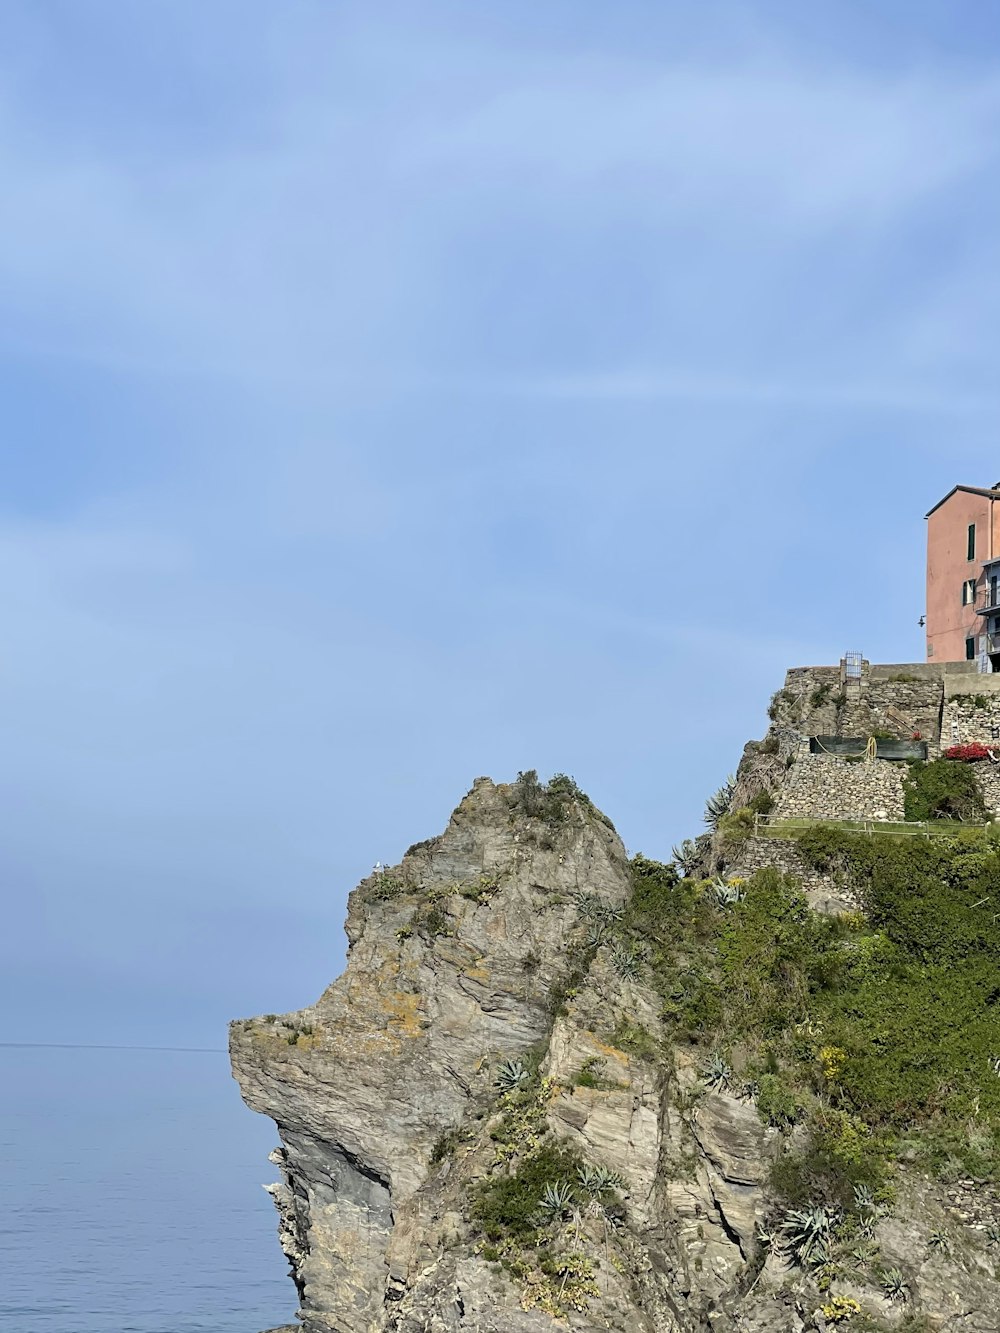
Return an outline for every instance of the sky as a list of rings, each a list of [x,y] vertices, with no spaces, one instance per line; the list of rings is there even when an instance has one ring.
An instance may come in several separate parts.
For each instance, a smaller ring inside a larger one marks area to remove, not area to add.
[[[766,702],[790,665],[836,662],[847,648],[882,662],[922,659],[924,513],[954,484],[998,480],[1000,297],[1000,9],[979,3],[673,3],[657,0],[380,4],[318,0],[7,0],[0,10],[0,597],[2,1004],[13,1040],[223,1045],[227,1018],[311,1004],[343,965],[345,895],[370,868],[439,830],[476,776],[569,772],[615,822],[630,850],[666,859],[672,843],[699,832],[704,801],[766,727]]]

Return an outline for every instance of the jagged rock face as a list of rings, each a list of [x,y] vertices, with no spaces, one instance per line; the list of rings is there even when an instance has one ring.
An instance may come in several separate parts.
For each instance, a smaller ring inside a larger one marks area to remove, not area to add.
[[[351,895],[347,928],[350,944],[347,969],[313,1008],[276,1020],[233,1025],[231,1044],[234,1071],[248,1105],[276,1120],[282,1135],[287,1186],[275,1197],[282,1214],[282,1238],[312,1325],[340,1330],[384,1327],[386,1297],[411,1283],[412,1233],[405,1206],[426,1178],[433,1145],[445,1131],[460,1126],[488,1077],[488,1060],[518,1054],[544,1038],[551,1027],[550,995],[566,968],[563,947],[577,916],[573,895],[584,890],[620,907],[628,892],[627,855],[611,825],[593,814],[555,827],[515,815],[508,790],[481,778],[455,812],[444,835],[410,850],[400,867],[367,880]]]
[[[523,790],[479,779],[441,836],[410,849],[399,866],[364,880],[349,899],[347,968],[312,1007],[287,1016],[238,1021],[231,1026],[232,1067],[248,1105],[276,1120],[283,1146],[272,1155],[284,1179],[271,1190],[307,1333],[553,1333],[557,1327],[644,1333],[791,1333],[824,1328],[816,1290],[806,1275],[760,1253],[756,1229],[768,1214],[767,1175],[786,1142],[761,1121],[751,1100],[704,1089],[698,1052],[666,1043],[659,996],[637,975],[623,975],[604,948],[582,948],[581,894],[602,910],[622,907],[632,890],[627,855],[614,829],[585,799],[567,798],[553,819],[526,807]],[[558,1323],[546,1309],[537,1274],[505,1272],[484,1250],[469,1208],[482,1182],[509,1170],[497,1133],[497,1068],[531,1050],[543,1051],[536,1131],[574,1150],[583,1161],[621,1174],[625,1192],[621,1207],[576,1214],[573,1246],[595,1274],[587,1296]],[[998,1333],[1000,1300],[993,1263],[982,1249],[929,1250],[930,1230],[951,1224],[950,1201],[923,1184],[879,1227],[885,1255],[906,1273],[914,1307],[946,1333]],[[901,1308],[859,1287],[859,1301],[894,1326]],[[449,1130],[461,1139],[455,1152],[439,1151]]]

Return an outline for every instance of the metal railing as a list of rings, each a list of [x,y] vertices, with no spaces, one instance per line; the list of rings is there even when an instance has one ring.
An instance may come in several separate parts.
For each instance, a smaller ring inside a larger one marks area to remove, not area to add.
[[[814,827],[828,827],[862,836],[919,837],[931,838],[963,831],[976,830],[984,831],[995,826],[988,822],[983,824],[949,820],[927,821],[883,821],[868,819],[803,817],[789,818],[754,813],[754,837],[781,837]]]

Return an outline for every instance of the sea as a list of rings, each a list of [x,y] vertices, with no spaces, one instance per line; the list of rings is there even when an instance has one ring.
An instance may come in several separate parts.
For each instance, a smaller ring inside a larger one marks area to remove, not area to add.
[[[261,1186],[277,1177],[266,1155],[278,1142],[273,1124],[242,1106],[224,1051],[22,1048],[0,1046],[0,1332],[5,1333],[253,1333],[292,1321],[297,1298],[278,1244],[274,1207]]]

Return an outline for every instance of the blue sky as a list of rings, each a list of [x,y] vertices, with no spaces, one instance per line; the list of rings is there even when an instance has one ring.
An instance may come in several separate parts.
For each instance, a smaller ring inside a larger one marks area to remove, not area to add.
[[[954,482],[990,484],[1000,475],[995,350],[1000,339],[1000,13],[983,4],[837,4],[505,3],[501,5],[9,0],[0,16],[0,382],[5,410],[0,498],[3,873],[8,909],[0,947],[3,999],[22,1039],[218,1043],[226,1017],[310,1003],[342,965],[344,896],[370,865],[437,831],[476,775],[568,771],[611,814],[630,848],[658,856],[699,827],[702,803],[764,727],[766,702],[788,665],[834,661],[850,646],[877,660],[920,660],[924,513]]]

